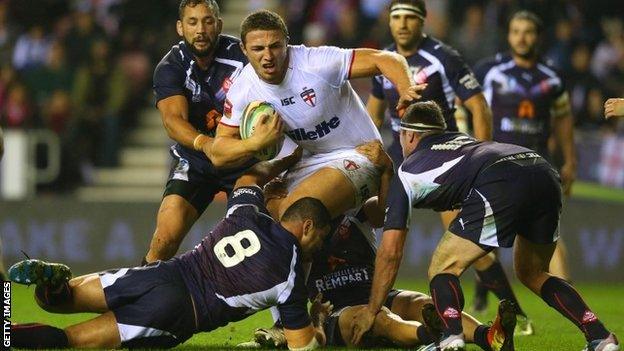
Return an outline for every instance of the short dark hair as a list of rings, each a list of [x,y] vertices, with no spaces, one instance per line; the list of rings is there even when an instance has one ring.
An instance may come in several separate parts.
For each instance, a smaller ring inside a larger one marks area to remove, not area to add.
[[[422,16],[422,17],[426,17],[427,13],[425,1],[423,0],[392,0],[389,6],[390,11],[395,5],[400,4],[405,4],[410,5],[415,7],[421,12]]]
[[[541,34],[543,29],[543,22],[540,17],[536,14],[530,11],[526,10],[521,10],[512,14],[510,18],[508,23],[514,20],[526,20],[531,22],[534,24],[537,34]]]
[[[323,228],[331,224],[331,216],[328,210],[320,200],[310,197],[304,197],[291,204],[281,217],[281,221],[287,221],[312,219],[315,227],[319,228]]]
[[[179,5],[179,17],[180,21],[183,17],[185,7],[194,7],[200,4],[204,4],[212,9],[215,16],[215,17],[219,18],[220,16],[220,11],[218,3],[214,0],[181,0],[180,4]]]
[[[277,13],[267,10],[259,10],[248,15],[242,22],[240,28],[241,32],[240,37],[241,41],[245,44],[246,38],[246,34],[255,30],[279,30],[284,34],[285,38],[289,37],[287,26],[282,18]]]
[[[433,101],[425,101],[423,102],[417,102],[410,105],[406,110],[401,120],[402,123],[411,124],[421,124],[425,126],[429,126],[431,128],[423,127],[421,132],[439,131],[441,132],[445,130],[447,126],[441,109],[437,103]]]

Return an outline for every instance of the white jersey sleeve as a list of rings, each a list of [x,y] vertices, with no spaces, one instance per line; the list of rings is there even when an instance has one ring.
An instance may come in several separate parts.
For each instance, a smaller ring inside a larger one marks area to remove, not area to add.
[[[354,56],[354,49],[346,49],[330,46],[322,46],[320,47],[305,47],[306,55],[302,55],[301,59],[306,61],[301,63],[308,71],[312,72],[324,80],[332,86],[337,88],[349,79]]]

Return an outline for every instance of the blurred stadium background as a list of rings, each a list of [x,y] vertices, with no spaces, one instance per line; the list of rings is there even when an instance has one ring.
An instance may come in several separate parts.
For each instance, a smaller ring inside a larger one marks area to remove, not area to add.
[[[5,131],[5,154],[0,166],[0,237],[6,265],[22,258],[22,250],[33,257],[66,262],[80,273],[117,266],[138,264],[147,250],[170,161],[167,148],[170,144],[153,103],[151,88],[153,67],[178,39],[174,30],[179,0],[90,0],[70,1],[48,0],[0,0],[0,125]],[[602,105],[607,97],[624,96],[624,5],[622,1],[495,0],[490,1],[429,0],[425,31],[453,45],[470,64],[506,48],[506,21],[510,13],[521,7],[539,13],[546,25],[546,38],[541,51],[563,71],[572,99],[576,128],[576,143],[579,160],[577,185],[563,212],[562,233],[568,240],[574,281],[624,282],[624,219],[624,121],[604,121]],[[224,33],[236,35],[243,16],[257,8],[275,9],[287,19],[291,33],[291,43],[326,44],[348,47],[383,47],[392,42],[387,26],[387,0],[221,0]],[[402,277],[424,278],[426,264],[441,232],[436,214],[416,211]],[[224,211],[222,201],[211,206],[185,240],[184,250],[198,242]],[[369,95],[370,81],[361,79],[354,84],[364,100]],[[503,252],[503,261],[510,261],[510,252]]]

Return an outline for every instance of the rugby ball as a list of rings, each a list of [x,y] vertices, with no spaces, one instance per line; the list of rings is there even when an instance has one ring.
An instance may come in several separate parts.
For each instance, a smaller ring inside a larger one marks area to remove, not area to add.
[[[253,134],[256,126],[261,120],[259,117],[264,114],[272,116],[266,120],[265,123],[270,123],[273,118],[279,118],[276,113],[276,111],[270,103],[262,101],[253,101],[247,105],[243,112],[240,127],[240,135],[242,139],[250,138]],[[256,153],[255,157],[261,160],[269,160],[274,158],[278,154],[282,147],[284,140],[282,136],[276,143],[261,150]]]

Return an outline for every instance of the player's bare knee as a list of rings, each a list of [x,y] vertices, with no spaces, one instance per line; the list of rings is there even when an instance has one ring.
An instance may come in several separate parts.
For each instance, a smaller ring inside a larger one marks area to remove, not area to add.
[[[467,264],[458,257],[454,256],[450,256],[442,261],[432,262],[429,267],[428,274],[430,280],[434,277],[439,274],[451,274],[456,276],[460,276],[466,268]]]

